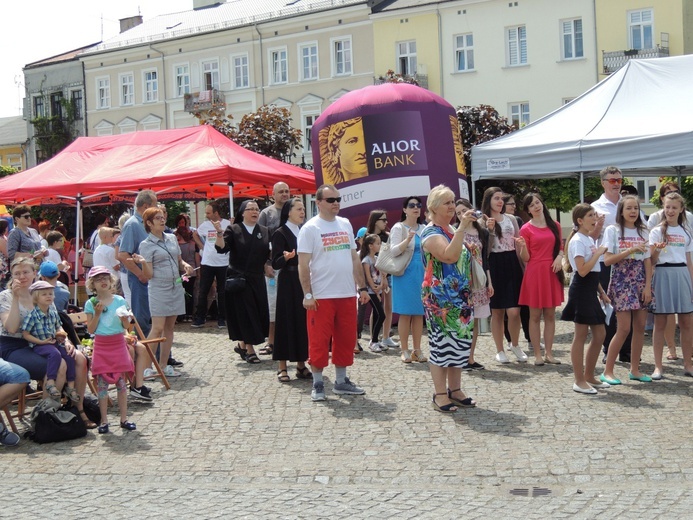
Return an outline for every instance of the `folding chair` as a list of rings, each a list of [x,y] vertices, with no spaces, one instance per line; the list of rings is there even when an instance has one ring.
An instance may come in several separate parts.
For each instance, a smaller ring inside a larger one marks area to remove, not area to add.
[[[10,411],[8,406],[4,406],[2,410],[4,413],[11,429],[14,433],[19,434],[19,432],[14,422],[13,417]],[[4,419],[3,421],[1,414],[0,416],[0,423],[4,423]]]
[[[170,389],[170,385],[150,345],[159,343],[166,340],[166,338],[162,337],[147,339],[135,317],[133,315],[132,318],[136,332],[138,336],[138,341],[144,345],[152,363],[156,370],[158,375],[155,377],[160,377],[166,389]]]

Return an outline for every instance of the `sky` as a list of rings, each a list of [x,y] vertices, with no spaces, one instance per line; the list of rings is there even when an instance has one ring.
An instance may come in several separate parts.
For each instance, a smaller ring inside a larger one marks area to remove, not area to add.
[[[4,0],[0,8],[0,18],[5,22],[0,33],[0,117],[21,115],[21,106],[24,93],[22,67],[27,64],[110,38],[119,33],[119,19],[142,14],[145,21],[158,15],[192,9],[193,0],[70,0],[63,2],[52,0]]]

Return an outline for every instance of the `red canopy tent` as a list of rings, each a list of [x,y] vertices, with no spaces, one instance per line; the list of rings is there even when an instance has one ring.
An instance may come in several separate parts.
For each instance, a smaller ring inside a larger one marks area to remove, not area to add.
[[[263,156],[242,148],[207,124],[190,128],[147,132],[138,132],[113,136],[79,138],[52,159],[28,170],[0,180],[0,201],[6,204],[39,201],[45,198],[80,199],[85,202],[105,194],[130,193],[145,189],[152,189],[160,194],[169,191],[185,192],[212,198],[234,193],[249,196],[265,196],[276,182],[285,181],[295,194],[315,191],[315,182],[313,173],[280,161]]]
[[[289,185],[293,193],[307,193],[315,191],[315,179],[312,172],[255,153],[241,147],[207,124],[194,127],[180,129],[133,133],[101,137],[80,137],[52,159],[35,167],[0,180],[0,203],[59,204],[71,203],[77,206],[77,224],[76,235],[80,237],[79,216],[81,204],[103,204],[106,197],[112,201],[123,201],[143,189],[152,189],[163,199],[197,200],[229,196],[233,211],[233,195],[266,196],[275,183],[282,181]]]

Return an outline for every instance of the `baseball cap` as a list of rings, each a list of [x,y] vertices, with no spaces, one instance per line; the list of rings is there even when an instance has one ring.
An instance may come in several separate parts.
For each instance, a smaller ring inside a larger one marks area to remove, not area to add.
[[[359,229],[356,236],[357,240],[358,238],[362,238],[366,235],[367,231],[367,228],[365,227],[363,227]]]
[[[106,274],[110,275],[111,273],[109,269],[103,266],[95,266],[97,267],[93,267],[89,270],[88,277],[88,278],[92,278],[101,274]]]
[[[44,261],[41,265],[39,271],[39,275],[45,278],[53,278],[59,275],[59,270],[56,264],[52,261]]]
[[[32,284],[29,288],[30,292],[32,293],[35,291],[45,289],[54,289],[54,286],[49,283],[45,281],[37,281]]]

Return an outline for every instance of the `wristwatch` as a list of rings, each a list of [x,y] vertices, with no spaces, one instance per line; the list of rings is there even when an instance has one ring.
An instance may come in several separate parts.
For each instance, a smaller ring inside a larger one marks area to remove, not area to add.
[[[362,291],[368,292],[368,289],[366,288],[358,288],[358,292],[364,292]]]
[[[312,300],[313,298],[313,297],[312,293],[306,293],[304,296],[305,299],[308,300]]]

